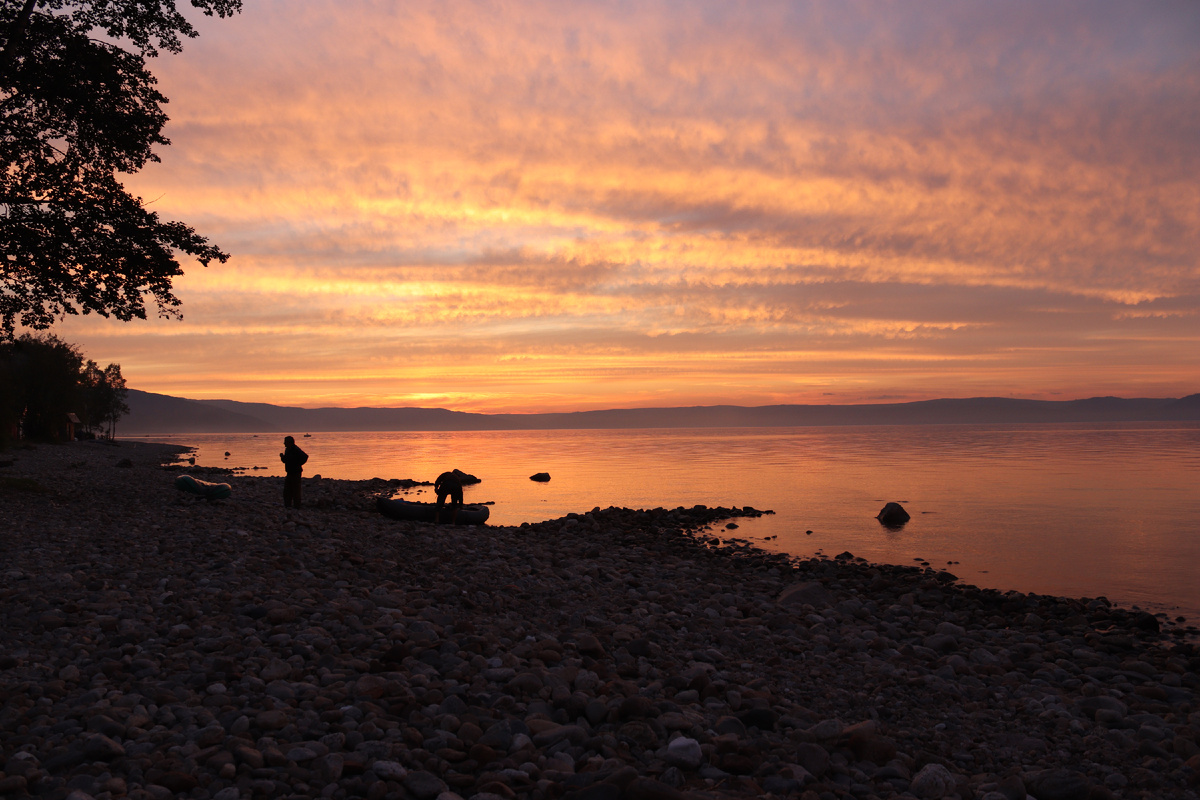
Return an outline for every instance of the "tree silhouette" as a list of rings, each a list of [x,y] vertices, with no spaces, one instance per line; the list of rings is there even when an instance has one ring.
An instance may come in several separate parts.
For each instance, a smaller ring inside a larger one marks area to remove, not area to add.
[[[87,433],[98,432],[113,439],[117,422],[130,410],[126,402],[127,388],[119,364],[110,364],[102,370],[92,359],[85,360],[77,347],[50,333],[24,334],[9,340],[0,340],[0,447],[13,438],[56,440],[61,439],[68,413],[78,413]]]
[[[74,412],[79,401],[79,383],[84,360],[75,345],[63,341],[51,333],[35,334],[24,334],[12,340],[0,342],[0,375],[4,380],[3,404],[0,408],[0,422],[7,431],[15,424],[19,425],[23,438],[59,440],[69,412]]]
[[[102,370],[94,360],[88,359],[79,376],[79,409],[82,420],[89,433],[99,433],[113,440],[117,423],[130,409],[126,402],[127,386],[118,364],[112,363]]]
[[[117,173],[133,174],[150,161],[159,161],[153,148],[170,144],[161,132],[167,118],[161,107],[166,101],[144,61],[162,49],[178,53],[184,37],[195,37],[196,31],[176,9],[175,0],[0,0],[0,338],[13,338],[17,324],[43,330],[64,315],[92,312],[125,320],[146,317],[146,297],[153,298],[161,316],[180,316],[171,280],[182,273],[176,251],[192,256],[205,266],[229,256],[182,222],[162,220],[126,191]],[[240,11],[242,0],[190,0],[204,14],[225,17]]]

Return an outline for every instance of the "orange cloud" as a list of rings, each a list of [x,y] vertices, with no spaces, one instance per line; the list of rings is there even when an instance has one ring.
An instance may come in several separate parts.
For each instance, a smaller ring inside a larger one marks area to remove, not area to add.
[[[186,220],[234,254],[228,265],[190,269],[177,285],[186,320],[119,326],[90,318],[70,319],[63,330],[99,360],[120,360],[132,386],[196,396],[318,404],[336,398],[400,404],[442,398],[456,407],[524,410],[708,401],[749,403],[973,394],[1182,394],[1196,391],[1196,317],[1200,287],[1200,161],[1194,109],[1200,108],[1200,11],[1186,4],[1143,7],[953,4],[935,12],[870,5],[607,3],[264,2],[231,21],[200,20],[201,36],[180,55],[155,61],[172,117],[163,161],[128,180],[164,216]]]

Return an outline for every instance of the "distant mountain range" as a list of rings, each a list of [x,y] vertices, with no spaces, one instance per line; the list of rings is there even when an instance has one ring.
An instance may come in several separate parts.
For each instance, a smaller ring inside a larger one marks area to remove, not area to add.
[[[1065,401],[1045,401],[1002,398],[943,399],[893,404],[827,405],[713,406],[623,409],[561,413],[506,414],[480,414],[433,408],[326,408],[310,409],[223,400],[192,400],[129,389],[127,400],[131,412],[118,425],[121,435],[192,433],[383,431],[442,431],[717,427],[774,427],[851,425],[1035,423],[1066,423],[1200,421],[1200,393],[1177,399],[1128,399],[1105,397]]]

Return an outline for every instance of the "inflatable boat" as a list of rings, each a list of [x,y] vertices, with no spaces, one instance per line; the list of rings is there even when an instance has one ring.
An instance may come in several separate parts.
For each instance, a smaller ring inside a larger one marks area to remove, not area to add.
[[[399,498],[387,498],[379,497],[376,504],[377,510],[382,514],[392,519],[423,522],[436,522],[437,507],[435,503],[412,502]],[[456,523],[462,525],[480,525],[486,522],[490,513],[488,507],[483,505],[461,505],[458,510]],[[442,522],[449,525],[452,514],[448,503],[443,507]]]
[[[211,500],[228,498],[231,494],[231,486],[226,483],[213,483],[199,479],[187,474],[182,474],[176,478],[174,484],[177,489]]]

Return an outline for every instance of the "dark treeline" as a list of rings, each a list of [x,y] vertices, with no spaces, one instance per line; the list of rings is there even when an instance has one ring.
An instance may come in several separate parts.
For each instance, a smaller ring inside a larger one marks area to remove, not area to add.
[[[71,438],[114,437],[117,422],[130,410],[126,404],[127,390],[118,363],[100,369],[98,363],[84,357],[75,345],[62,341],[51,333],[22,334],[14,339],[0,340],[0,447],[19,439],[46,441],[61,441]]]

